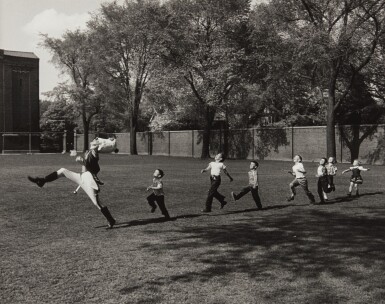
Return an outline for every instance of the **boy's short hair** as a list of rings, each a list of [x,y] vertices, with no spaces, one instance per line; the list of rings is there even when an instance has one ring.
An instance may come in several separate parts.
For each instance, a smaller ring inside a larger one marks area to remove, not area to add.
[[[159,171],[160,178],[161,177],[165,176],[164,175],[164,171],[160,169],[155,169]]]
[[[250,162],[255,164],[256,168],[257,166],[258,168],[259,164],[256,160],[251,160]]]
[[[296,157],[297,155],[302,163],[302,156],[298,154],[297,153]]]

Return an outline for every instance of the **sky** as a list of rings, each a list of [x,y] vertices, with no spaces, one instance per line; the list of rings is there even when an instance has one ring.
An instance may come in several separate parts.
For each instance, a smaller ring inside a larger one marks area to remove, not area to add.
[[[40,68],[40,98],[43,98],[42,93],[52,90],[58,83],[65,80],[64,76],[60,76],[60,71],[50,62],[51,54],[38,45],[42,40],[40,33],[47,34],[52,37],[60,38],[66,30],[84,29],[90,16],[89,12],[94,12],[98,10],[101,4],[107,0],[0,0],[0,49],[19,51],[32,52],[40,58],[39,64]]]
[[[51,90],[60,82],[64,81],[65,77],[61,75],[59,70],[50,62],[51,54],[39,45],[42,40],[40,34],[47,34],[51,37],[60,38],[66,30],[85,29],[87,20],[90,18],[90,13],[95,12],[100,8],[100,4],[112,1],[104,0],[0,0],[0,49],[19,51],[32,52],[40,58],[40,98],[44,99],[43,93]],[[253,0],[254,3],[262,0]],[[119,0],[118,3],[122,3],[123,0]]]

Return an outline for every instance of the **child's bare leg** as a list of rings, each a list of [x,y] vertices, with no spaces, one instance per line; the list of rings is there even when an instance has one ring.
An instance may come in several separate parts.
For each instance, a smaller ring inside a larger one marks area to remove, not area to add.
[[[350,182],[349,191],[348,195],[351,195],[353,189],[354,183],[352,182]]]
[[[354,187],[356,192],[356,196],[359,196],[358,185],[359,184],[355,184]]]
[[[115,220],[110,213],[107,207],[102,205],[100,202],[98,194],[98,191],[94,189],[90,186],[86,184],[82,184],[82,188],[86,193],[89,197],[94,205],[100,210],[105,217],[109,223],[108,225],[111,229],[115,224],[116,222]]]
[[[323,191],[323,194],[324,200],[328,200],[327,194]]]
[[[291,195],[293,198],[296,194],[296,189],[295,189],[299,184],[297,180],[295,179],[289,184]]]

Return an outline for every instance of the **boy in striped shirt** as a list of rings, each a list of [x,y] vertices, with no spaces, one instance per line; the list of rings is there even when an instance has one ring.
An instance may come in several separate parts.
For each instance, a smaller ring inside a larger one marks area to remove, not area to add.
[[[248,171],[249,181],[249,185],[243,188],[239,194],[235,194],[234,192],[230,192],[234,202],[242,197],[249,192],[251,192],[253,198],[259,210],[262,209],[262,206],[258,191],[259,184],[258,183],[258,173],[257,169],[259,165],[257,161],[254,160],[250,162],[250,171]]]

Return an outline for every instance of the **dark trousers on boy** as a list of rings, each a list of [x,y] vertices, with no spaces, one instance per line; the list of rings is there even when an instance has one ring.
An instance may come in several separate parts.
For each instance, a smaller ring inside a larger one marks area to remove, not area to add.
[[[308,188],[308,183],[306,178],[296,178],[290,183],[290,187],[292,194],[292,196],[287,200],[293,200],[295,195],[296,195],[296,190],[295,188],[299,186],[304,190],[311,203],[315,203],[315,199],[313,194],[312,194]]]
[[[329,188],[328,189],[329,184],[328,181],[328,177],[326,176],[322,176],[318,178],[317,186],[317,190],[320,200],[321,203],[325,203],[324,192],[327,193],[328,193],[332,190]]]
[[[258,190],[258,186],[254,188],[254,187],[250,185],[248,186],[243,188],[239,194],[234,194],[233,196],[235,200],[238,200],[245,195],[250,192],[251,192],[253,198],[256,204],[258,209],[262,209],[262,206],[261,201]]]
[[[156,207],[156,203],[158,205],[161,212],[167,219],[170,218],[170,217],[165,205],[164,195],[156,195],[153,193],[147,197],[147,201],[152,208],[155,212]]]
[[[216,198],[221,204],[221,208],[222,208],[226,205],[225,196],[224,196],[218,192],[218,189],[221,183],[221,177],[219,176],[210,176],[211,186],[208,192],[208,195],[206,201],[206,211],[211,211],[212,207],[213,198]]]
[[[327,175],[328,181],[328,183],[330,187],[331,191],[335,191],[334,178],[335,177],[331,175]]]

